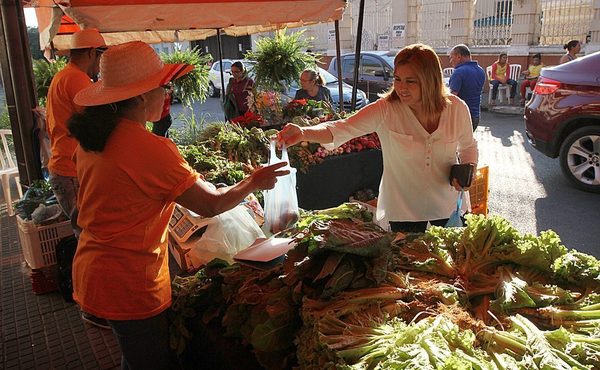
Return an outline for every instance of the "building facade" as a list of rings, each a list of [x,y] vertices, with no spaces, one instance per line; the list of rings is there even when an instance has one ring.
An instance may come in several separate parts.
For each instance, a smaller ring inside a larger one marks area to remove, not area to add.
[[[563,45],[571,39],[582,41],[582,55],[600,50],[600,0],[404,0],[365,0],[362,40],[362,50],[396,50],[411,43],[420,42],[430,45],[441,55],[447,53],[452,46],[461,43],[469,45],[474,55],[494,56],[505,50],[510,56],[522,59],[539,52],[551,59],[564,53]],[[340,37],[342,53],[354,51],[356,41],[360,0],[349,0],[347,9],[340,24]],[[335,56],[335,42],[334,23],[306,27],[306,34],[313,37],[314,50],[325,56]]]

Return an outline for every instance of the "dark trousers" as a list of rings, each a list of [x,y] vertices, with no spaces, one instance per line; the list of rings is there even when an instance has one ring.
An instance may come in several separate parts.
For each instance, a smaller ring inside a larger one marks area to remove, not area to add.
[[[122,362],[121,369],[126,370],[167,370],[175,368],[174,363],[171,358],[172,354],[169,348],[169,327],[167,315],[167,309],[161,313],[151,318],[139,320],[110,320],[108,321],[117,339],[122,353]]]
[[[515,97],[517,88],[517,81],[516,81],[512,79],[508,79],[506,84],[510,85],[510,97],[511,99]],[[497,97],[498,92],[498,88],[501,84],[501,82],[497,80],[493,80],[490,82],[492,85],[492,95],[491,97],[494,101]]]
[[[152,132],[157,135],[159,136],[168,137],[168,130],[172,124],[172,119],[170,114],[167,114],[166,116],[160,119],[160,120],[153,123]]]
[[[408,222],[395,222],[391,221],[390,224],[391,229],[393,232],[416,233],[422,233],[426,231],[427,223],[431,223],[431,225],[436,226],[441,226],[441,227],[445,226],[448,221],[448,218],[442,219],[428,221]]]

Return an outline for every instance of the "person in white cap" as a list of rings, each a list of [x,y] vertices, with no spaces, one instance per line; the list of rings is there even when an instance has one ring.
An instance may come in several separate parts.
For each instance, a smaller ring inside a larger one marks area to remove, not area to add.
[[[100,61],[101,80],[79,92],[75,97],[75,104],[87,107],[71,119],[68,125],[70,132],[80,143],[76,153],[77,176],[80,182],[77,223],[82,229],[73,264],[73,297],[84,311],[108,320],[122,349],[122,369],[170,369],[167,311],[171,304],[171,287],[167,254],[167,228],[176,203],[204,216],[211,217],[235,207],[251,192],[273,188],[277,177],[290,173],[280,169],[286,162],[260,168],[236,185],[217,189],[190,167],[171,140],[153,134],[146,129],[145,123],[160,119],[166,88],[170,81],[191,71],[194,67],[183,64],[164,64],[150,46],[138,40],[110,47]]]

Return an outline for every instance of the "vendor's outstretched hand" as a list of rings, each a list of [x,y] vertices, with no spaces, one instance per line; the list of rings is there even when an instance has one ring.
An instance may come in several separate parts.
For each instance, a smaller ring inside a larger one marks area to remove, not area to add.
[[[280,144],[284,144],[288,147],[295,145],[304,140],[303,137],[303,132],[302,128],[294,124],[289,123],[277,134],[277,140]]]
[[[286,175],[291,172],[288,170],[279,170],[283,167],[287,165],[287,162],[278,163],[256,169],[249,178],[253,186],[254,187],[259,190],[266,190],[271,189],[274,187],[277,180],[277,177]]]

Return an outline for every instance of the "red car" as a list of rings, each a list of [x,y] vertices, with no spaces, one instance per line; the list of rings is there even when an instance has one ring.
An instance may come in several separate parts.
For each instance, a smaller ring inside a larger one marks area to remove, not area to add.
[[[577,188],[587,191],[600,193],[600,51],[564,64],[543,69],[536,85],[533,96],[525,108],[526,134],[531,145],[544,154],[552,158],[560,157],[560,163],[563,173]]]

